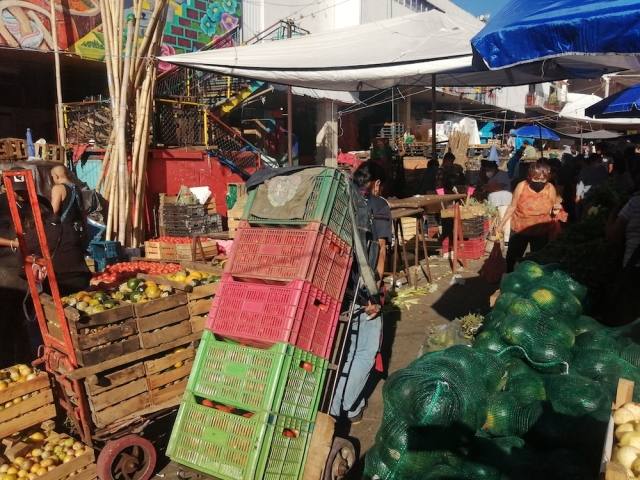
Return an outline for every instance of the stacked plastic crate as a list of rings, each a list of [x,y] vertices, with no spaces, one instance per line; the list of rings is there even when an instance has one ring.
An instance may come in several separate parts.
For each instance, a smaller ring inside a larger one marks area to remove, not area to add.
[[[251,192],[228,259],[226,269],[213,302],[207,325],[172,434],[167,453],[175,461],[223,480],[284,479],[296,480],[301,478],[331,352],[342,299],[351,267],[352,230],[346,186],[348,181],[344,174],[334,169],[319,169],[302,219],[282,221],[258,218],[250,214],[259,193],[257,188]]]

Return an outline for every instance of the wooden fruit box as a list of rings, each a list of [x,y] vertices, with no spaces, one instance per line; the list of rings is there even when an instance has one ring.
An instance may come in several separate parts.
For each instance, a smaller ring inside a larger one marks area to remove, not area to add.
[[[144,303],[134,304],[134,310],[142,348],[152,348],[191,334],[191,326],[189,322],[189,310],[187,304],[187,295],[182,292],[171,296],[157,299]]]
[[[632,401],[634,388],[634,382],[621,378],[618,383],[617,391],[607,429],[601,462],[600,477],[601,480],[627,480],[628,478],[625,467],[617,463],[612,461],[612,452],[615,441],[614,436],[615,425],[613,419],[613,413],[623,405]]]
[[[45,372],[39,372],[34,379],[0,390],[0,404],[6,407],[0,411],[0,438],[6,437],[47,420],[56,417],[56,411],[53,401],[53,395],[49,375]],[[5,405],[18,398],[22,398],[27,395],[31,395],[27,399],[23,399],[18,403],[8,407]]]
[[[12,159],[9,161],[22,160],[28,158],[28,154],[27,149],[26,140],[18,138],[4,138],[5,147],[9,158]]]
[[[145,369],[147,377],[147,383],[151,398],[152,405],[161,405],[173,398],[182,396],[186,387],[196,353],[196,349],[189,344],[186,348],[180,351],[174,351],[165,356],[144,362]]]
[[[490,296],[489,301],[489,305],[492,309],[493,308],[496,302],[499,295],[500,295],[500,291],[499,289]]]
[[[65,151],[64,147],[59,145],[53,144],[35,144],[35,150],[36,156],[40,157],[42,160],[50,162],[63,163],[65,162]]]
[[[84,366],[94,365],[140,349],[140,343],[137,335],[138,331],[137,324],[135,320],[132,306],[128,304],[122,304],[115,308],[102,312],[86,315],[71,307],[64,308],[78,364]],[[58,319],[53,298],[46,294],[40,294],[50,334],[64,342],[64,337]]]
[[[38,480],[65,480],[70,477],[76,480],[91,480],[98,479],[97,467],[95,461],[95,451],[87,445],[82,445],[85,453],[68,462],[60,464],[55,468],[40,476],[38,476]],[[6,458],[11,463],[15,458],[24,456],[34,448],[34,443],[29,444],[20,442],[7,448],[2,458],[0,456],[0,463],[4,463]],[[63,440],[71,437],[65,434],[56,434]]]
[[[92,413],[93,421],[98,428],[106,427],[120,418],[140,410],[150,405],[151,401],[148,391],[143,362],[136,362],[116,369],[87,377],[84,382],[88,400]]]
[[[187,293],[189,313],[191,317],[203,315],[209,313],[213,299],[217,291],[220,282],[216,282],[205,285],[194,287],[192,292]]]
[[[214,258],[218,253],[218,248],[215,240],[209,240],[207,241],[201,240],[202,252],[198,246],[196,246],[195,256],[193,249],[193,243],[189,244],[175,244],[176,256],[177,261],[187,261],[191,262],[199,260],[209,260]],[[202,254],[204,251],[204,259],[202,259]]]
[[[176,252],[176,245],[170,243],[149,241],[145,241],[144,245],[145,251],[145,258],[151,259],[164,260],[170,260],[174,261],[177,259]]]

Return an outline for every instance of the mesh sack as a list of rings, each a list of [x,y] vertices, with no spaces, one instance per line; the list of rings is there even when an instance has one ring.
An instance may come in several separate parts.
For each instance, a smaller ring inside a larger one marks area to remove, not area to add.
[[[490,354],[499,354],[506,351],[508,346],[500,337],[500,334],[496,331],[484,331],[477,335],[474,341],[473,348],[481,353]]]
[[[532,372],[530,373],[523,373],[509,378],[506,384],[505,391],[510,393],[515,399],[518,405],[522,406],[537,401],[546,400],[545,386],[540,375]]]
[[[582,315],[571,321],[571,326],[575,335],[577,336],[589,332],[593,332],[601,330],[607,328],[596,320],[588,316]]]
[[[619,354],[621,358],[636,367],[640,367],[640,345],[629,341],[621,348]]]
[[[509,378],[514,377],[521,374],[525,374],[536,373],[531,367],[527,365],[525,361],[524,361],[519,358],[510,358],[505,363],[506,370]]]
[[[482,327],[482,331],[496,330],[500,325],[506,316],[504,312],[500,310],[494,309],[485,316],[483,320]]]
[[[560,304],[559,313],[568,317],[572,319],[579,317],[582,313],[582,303],[572,294],[568,293],[563,295],[562,300]]]
[[[554,410],[559,413],[572,416],[584,416],[591,414],[596,418],[607,421],[611,409],[612,397],[598,382],[578,375],[543,375],[542,379],[546,390],[546,395]]]
[[[540,286],[535,285],[526,295],[525,298],[532,301],[535,304],[542,310],[547,313],[555,314],[560,312],[563,300],[562,295],[559,291],[552,287]]]
[[[591,332],[587,332],[577,336],[575,340],[575,349],[580,350],[604,350],[616,353],[618,353],[621,348],[621,346],[617,340],[613,337],[607,329],[600,330]]]
[[[497,311],[498,312],[505,312],[510,303],[514,301],[519,298],[519,294],[504,291],[500,290],[502,291],[496,300],[492,313]],[[524,290],[524,287],[521,288]]]
[[[561,287],[563,291],[569,292],[574,296],[581,302],[585,299],[588,292],[588,288],[575,280],[567,273],[561,270],[556,270],[550,276],[551,280]]]
[[[609,329],[614,337],[620,339],[626,339],[638,344],[640,344],[640,318],[627,325],[620,327]]]
[[[589,349],[591,350],[580,350],[576,351],[570,364],[570,372],[580,375],[593,380],[597,380],[601,377],[615,377],[620,378],[625,370],[625,364],[630,365],[612,352],[604,350]]]
[[[546,450],[566,447],[568,445],[576,446],[581,440],[578,435],[583,435],[585,421],[590,425],[589,416],[584,417],[579,417],[556,412],[549,401],[540,402],[541,412],[537,420],[531,427],[522,437],[528,444],[535,448]],[[602,442],[604,435],[595,439],[595,443],[599,444],[599,449],[602,450]],[[584,435],[591,437],[595,433],[586,433],[585,431]]]
[[[531,289],[530,280],[526,279],[519,275],[515,271],[503,277],[500,284],[500,288],[501,294],[498,298],[503,295],[508,293],[519,296],[525,294],[527,290]],[[496,307],[498,307],[498,303],[496,301]]]
[[[522,354],[531,366],[538,368],[549,368],[561,365],[569,360],[571,356],[571,345],[574,337],[570,329],[562,324],[552,321],[544,321],[532,322],[522,317],[513,315],[506,318],[499,331],[502,340],[509,345],[522,349]]]
[[[534,402],[524,406],[520,406],[513,394],[506,392],[493,393],[489,398],[487,409],[487,417],[483,428],[495,436],[518,436],[524,434],[534,424],[541,413],[540,403]]]
[[[518,298],[510,303],[506,310],[507,315],[517,315],[531,322],[535,322],[544,317],[539,307],[533,301],[523,298]]]
[[[528,446],[521,438],[512,436],[505,437],[487,438],[476,437],[469,448],[469,457],[479,464],[489,465],[498,470],[500,474],[505,475],[510,479],[527,480],[540,480],[538,465],[542,464],[540,454]]]
[[[517,265],[515,273],[522,278],[526,280],[531,281],[538,279],[544,276],[548,272],[545,272],[545,267],[531,261],[525,261]]]

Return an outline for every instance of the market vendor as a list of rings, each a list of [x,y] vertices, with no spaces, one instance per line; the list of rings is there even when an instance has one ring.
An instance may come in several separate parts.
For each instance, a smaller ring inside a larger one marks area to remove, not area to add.
[[[539,251],[548,243],[552,224],[551,213],[555,210],[559,210],[560,206],[556,191],[553,185],[549,182],[550,170],[549,166],[541,163],[531,163],[527,175],[527,179],[519,183],[514,191],[511,203],[507,209],[503,218],[497,227],[497,231],[501,231],[510,219],[512,231],[506,257],[507,273],[514,271],[515,264],[525,253],[528,247],[533,252]]]
[[[499,213],[501,219],[505,217],[506,212],[512,200],[510,180],[507,172],[499,169],[497,162],[486,160],[481,160],[481,169],[483,176],[488,180],[479,188],[488,193],[488,201],[495,206]],[[510,235],[511,224],[509,219],[504,224],[503,228],[501,232],[504,239],[504,245],[508,246]]]
[[[454,186],[461,185],[465,185],[466,181],[463,168],[459,165],[455,163],[456,158],[454,154],[450,151],[443,156],[441,168],[443,170],[447,173],[450,183]]]
[[[53,208],[53,213],[58,216],[61,223],[73,226],[78,233],[84,238],[87,238],[88,230],[83,203],[83,198],[79,188],[69,178],[70,172],[65,165],[57,165],[50,170],[54,185],[51,190],[51,204]]]
[[[355,295],[355,309],[352,314],[351,331],[346,361],[337,384],[330,412],[336,418],[346,417],[352,424],[361,422],[366,403],[363,392],[378,357],[380,348],[382,331],[382,306],[371,300],[364,290],[354,291],[354,287],[358,282],[352,277],[345,296],[347,301]],[[385,171],[376,163],[369,161],[364,163],[354,172],[353,180],[366,198],[373,221],[371,242],[379,242],[379,253],[376,268],[376,280],[378,289],[382,289],[387,246],[391,244],[392,233],[391,226],[391,213],[387,202],[379,196],[386,179]]]

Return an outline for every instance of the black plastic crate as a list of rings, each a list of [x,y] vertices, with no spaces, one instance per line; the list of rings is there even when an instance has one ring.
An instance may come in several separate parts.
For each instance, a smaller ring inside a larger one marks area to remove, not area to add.
[[[190,205],[186,206],[182,205],[163,205],[163,215],[166,217],[171,217],[175,216],[184,217],[201,217],[205,215],[204,205]]]
[[[484,223],[484,217],[475,217],[470,219],[462,219],[462,234],[465,239],[477,238],[485,236]],[[447,236],[453,234],[453,218],[451,217],[441,218],[442,224],[443,236]]]

